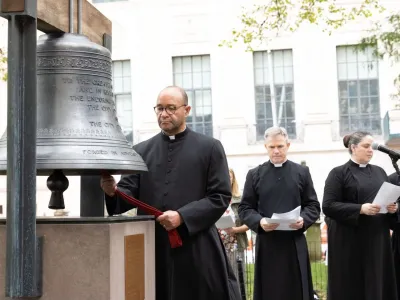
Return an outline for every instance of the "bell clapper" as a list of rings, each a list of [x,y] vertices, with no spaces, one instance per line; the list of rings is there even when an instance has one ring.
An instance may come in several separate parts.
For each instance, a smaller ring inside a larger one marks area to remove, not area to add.
[[[53,209],[64,209],[65,207],[63,193],[69,187],[69,183],[68,179],[61,170],[54,170],[52,174],[48,177],[47,182],[47,186],[51,192],[51,196],[48,208]]]

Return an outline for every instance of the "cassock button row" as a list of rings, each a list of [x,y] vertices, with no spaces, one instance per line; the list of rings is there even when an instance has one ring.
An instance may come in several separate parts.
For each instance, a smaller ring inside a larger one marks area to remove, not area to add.
[[[173,160],[170,158],[168,158],[168,162],[171,162]]]
[[[170,168],[168,171],[167,169],[167,173],[171,173],[171,172]]]
[[[172,151],[174,149],[170,148],[169,147],[169,151]]]
[[[166,182],[165,180],[165,184],[169,184],[169,183],[168,179]]]
[[[164,192],[164,196],[167,196],[168,192]]]

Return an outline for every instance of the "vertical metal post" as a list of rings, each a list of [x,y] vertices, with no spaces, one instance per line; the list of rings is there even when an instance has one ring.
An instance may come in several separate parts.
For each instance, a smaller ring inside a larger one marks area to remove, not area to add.
[[[237,262],[238,274],[238,278],[241,295],[242,300],[246,300],[246,288],[244,278],[243,261],[242,259],[238,257],[236,261]]]
[[[24,297],[37,297],[40,293],[37,285],[39,280],[37,270],[36,211],[36,146],[37,106],[36,54],[37,40],[37,22],[36,17],[22,14],[8,16],[8,82],[7,163],[7,235],[6,258],[6,296],[13,298]],[[36,1],[30,1],[32,6],[36,9]]]
[[[74,0],[69,0],[69,33],[73,33],[74,31],[74,16],[73,18],[74,14],[73,3]]]
[[[100,186],[100,176],[81,176],[80,207],[80,217],[104,217],[104,193]],[[111,36],[105,34],[103,37],[103,46],[111,51],[112,45],[112,41]]]
[[[78,34],[82,34],[82,23],[81,25],[82,21],[82,0],[78,0],[78,21],[77,19],[78,25]]]
[[[100,186],[100,176],[81,176],[81,181],[80,204],[80,217],[104,217],[104,205],[105,207],[104,198],[104,193]]]

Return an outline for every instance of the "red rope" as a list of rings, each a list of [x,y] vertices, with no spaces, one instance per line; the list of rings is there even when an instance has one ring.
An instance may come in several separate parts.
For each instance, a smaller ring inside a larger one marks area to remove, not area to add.
[[[132,197],[124,193],[118,189],[116,189],[116,193],[118,194],[123,198],[143,211],[147,213],[156,217],[157,217],[163,214],[163,212],[151,206]],[[180,236],[176,229],[175,229],[168,231],[168,235],[171,247],[172,248],[176,248],[182,246],[182,241]]]

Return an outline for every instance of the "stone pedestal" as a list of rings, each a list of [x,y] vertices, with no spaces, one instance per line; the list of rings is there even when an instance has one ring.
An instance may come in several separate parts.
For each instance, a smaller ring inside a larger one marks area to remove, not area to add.
[[[155,300],[155,261],[154,218],[149,216],[137,216],[135,217],[95,217],[81,218],[71,217],[37,218],[37,236],[44,236],[43,251],[43,294],[40,300],[69,300],[73,299],[86,300]],[[6,299],[5,294],[6,242],[6,219],[0,219],[0,299]]]

